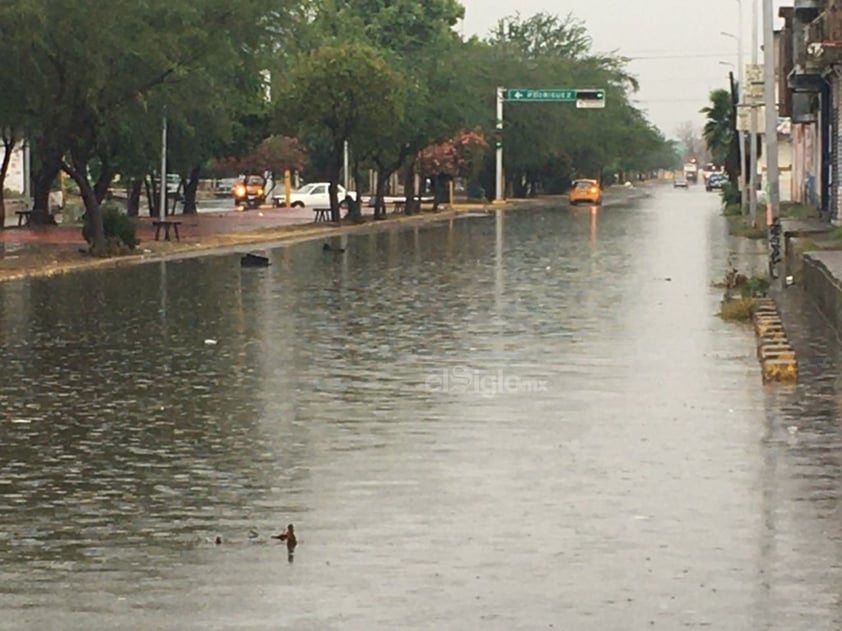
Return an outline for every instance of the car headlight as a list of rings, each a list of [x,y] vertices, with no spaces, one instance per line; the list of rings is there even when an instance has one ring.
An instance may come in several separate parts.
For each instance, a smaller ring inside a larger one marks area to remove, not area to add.
[[[239,185],[234,188],[234,194],[237,196],[243,196],[245,193],[245,187],[241,185]]]

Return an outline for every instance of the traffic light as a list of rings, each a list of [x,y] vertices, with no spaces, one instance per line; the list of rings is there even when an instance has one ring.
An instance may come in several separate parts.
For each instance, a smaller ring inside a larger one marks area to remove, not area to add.
[[[495,148],[498,149],[502,148],[503,144],[503,130],[499,128],[495,128],[493,136],[494,138]]]
[[[576,102],[577,108],[605,108],[605,90],[593,89],[591,90],[576,90]]]

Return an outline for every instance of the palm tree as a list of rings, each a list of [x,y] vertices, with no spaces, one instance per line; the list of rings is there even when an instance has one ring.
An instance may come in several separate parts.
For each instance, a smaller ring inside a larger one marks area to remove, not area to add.
[[[703,129],[703,137],[714,162],[721,165],[728,159],[733,137],[732,118],[733,114],[732,97],[728,90],[718,89],[710,92],[710,104],[699,111],[706,115],[707,119]]]

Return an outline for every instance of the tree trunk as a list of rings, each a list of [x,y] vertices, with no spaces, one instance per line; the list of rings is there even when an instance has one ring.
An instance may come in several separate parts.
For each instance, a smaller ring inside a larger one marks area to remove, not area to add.
[[[87,162],[74,159],[72,167],[66,167],[65,169],[78,186],[85,206],[86,223],[92,230],[90,237],[90,253],[95,256],[103,256],[107,253],[101,208],[94,189],[87,177]]]
[[[106,198],[109,192],[109,188],[114,176],[114,171],[107,159],[101,157],[101,170],[98,179],[94,184],[93,189],[95,195],[98,203],[101,204]]]
[[[159,196],[157,193],[157,188],[155,184],[154,178],[150,176],[145,179],[145,186],[150,217],[155,217],[159,216]]]
[[[378,168],[375,186],[375,200],[374,213],[375,219],[385,218],[386,212],[384,198],[386,185],[391,174],[386,173],[383,169]]]
[[[440,199],[442,191],[442,183],[445,177],[441,174],[438,174],[433,177],[433,201],[432,212],[438,212],[439,204]]]
[[[191,170],[186,181],[184,188],[183,214],[197,214],[197,204],[196,197],[199,181],[199,177],[201,170],[201,166],[194,166]]]
[[[5,226],[6,210],[4,188],[12,153],[15,143],[15,139],[8,135],[4,135],[3,140],[4,153],[0,165],[0,230]]]
[[[32,225],[56,225],[55,220],[50,212],[49,203],[50,192],[54,181],[61,169],[61,161],[56,158],[44,159],[32,175],[33,206],[31,220]]]
[[[348,212],[346,216],[354,223],[362,223],[364,220],[362,214],[362,199],[361,195],[362,187],[362,179],[359,166],[359,161],[355,160],[352,165],[352,175],[356,191],[356,200],[348,200]]]
[[[139,216],[139,208],[143,185],[143,180],[136,178],[131,180],[127,192],[127,214],[132,217],[136,217]]]
[[[415,160],[413,160],[407,165],[406,169],[404,183],[405,198],[406,202],[405,211],[407,215],[411,215],[417,213],[418,201],[416,197],[415,182]]]
[[[341,214],[339,206],[338,193],[337,189],[343,154],[344,147],[342,142],[337,150],[336,146],[335,148],[328,167],[329,197],[332,221],[335,223],[341,223]]]

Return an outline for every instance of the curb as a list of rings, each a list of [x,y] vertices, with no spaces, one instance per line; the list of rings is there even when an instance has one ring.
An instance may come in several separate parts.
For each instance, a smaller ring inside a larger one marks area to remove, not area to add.
[[[772,298],[758,298],[752,312],[752,319],[757,340],[757,356],[761,365],[763,382],[796,383],[798,375],[798,365],[795,351],[789,342],[787,335],[779,314],[777,306]]]

